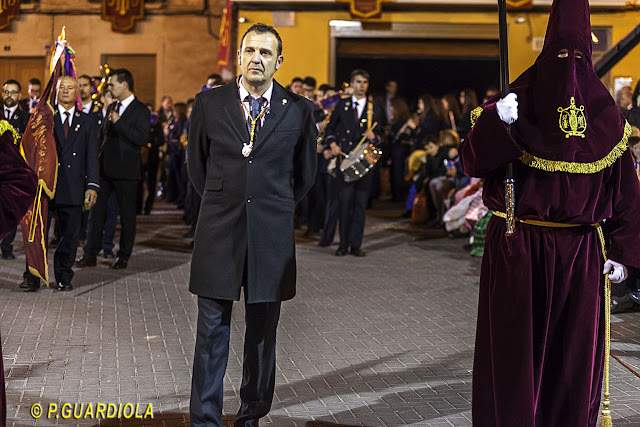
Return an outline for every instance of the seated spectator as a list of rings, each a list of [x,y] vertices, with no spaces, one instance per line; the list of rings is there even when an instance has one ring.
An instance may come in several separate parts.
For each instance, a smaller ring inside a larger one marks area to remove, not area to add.
[[[458,127],[461,120],[461,112],[460,105],[457,99],[452,95],[449,94],[444,96],[441,100],[442,107],[444,112],[444,119],[446,124],[446,128],[451,129],[458,132]]]
[[[418,101],[418,123],[416,129],[416,135],[414,149],[422,149],[421,140],[431,135],[438,135],[440,131],[446,128],[443,111],[440,102],[428,94],[425,94],[420,97]]]
[[[461,106],[461,116],[458,128],[458,132],[460,136],[464,137],[471,129],[471,113],[474,109],[478,107],[478,103],[477,96],[474,90],[468,88],[461,91],[459,95],[459,98]]]

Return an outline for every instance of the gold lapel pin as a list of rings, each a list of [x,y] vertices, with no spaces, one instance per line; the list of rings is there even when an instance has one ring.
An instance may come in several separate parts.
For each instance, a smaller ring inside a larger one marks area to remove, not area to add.
[[[286,105],[287,103],[287,99],[283,99],[282,101],[282,105]]]
[[[79,129],[80,127],[80,124],[77,124],[75,129],[76,133]]]

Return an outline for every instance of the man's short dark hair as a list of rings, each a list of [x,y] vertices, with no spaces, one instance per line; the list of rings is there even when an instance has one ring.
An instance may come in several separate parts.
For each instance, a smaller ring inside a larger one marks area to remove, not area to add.
[[[3,86],[11,84],[13,85],[17,85],[18,87],[18,91],[21,92],[21,86],[19,82],[17,80],[13,79],[9,79],[3,83]]]
[[[333,87],[328,84],[322,84],[318,89],[319,91],[326,92],[329,90],[336,90]]]
[[[126,82],[130,91],[134,93],[134,82],[132,74],[129,70],[122,68],[117,69],[113,70],[109,73],[109,77],[116,77],[118,82],[123,83],[121,82]]]
[[[214,80],[212,86],[218,86],[223,84],[223,79],[221,75],[214,73],[215,74],[211,74],[207,77],[207,81],[210,80]]]
[[[92,80],[92,79],[89,75],[85,74],[81,75],[76,78],[76,80],[85,79],[89,81],[90,83]]]
[[[370,76],[368,72],[362,69],[357,69],[352,71],[349,78],[349,82],[352,82],[356,77],[360,76],[368,80],[370,80]]]
[[[240,46],[241,46],[246,36],[249,32],[255,32],[258,34],[272,33],[276,37],[278,44],[278,49],[277,56],[280,56],[282,53],[282,40],[279,34],[275,29],[275,28],[269,25],[262,23],[256,23],[249,28],[244,34],[241,40]]]
[[[291,84],[298,82],[302,83],[304,82],[302,78],[298,77],[294,77],[291,82]]]
[[[41,81],[37,78],[31,78],[28,83],[31,85],[38,85],[42,86]]]
[[[316,86],[316,80],[312,77],[308,76],[303,80],[303,84],[315,88]]]

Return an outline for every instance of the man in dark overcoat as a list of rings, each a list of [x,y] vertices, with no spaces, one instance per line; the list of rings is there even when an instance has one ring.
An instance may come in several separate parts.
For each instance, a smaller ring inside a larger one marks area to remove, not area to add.
[[[296,267],[294,233],[294,207],[311,187],[315,179],[317,131],[313,119],[311,102],[286,90],[272,78],[283,61],[281,40],[275,29],[263,24],[255,24],[244,34],[237,58],[243,74],[227,85],[200,93],[196,96],[191,118],[188,149],[189,175],[196,190],[203,198],[195,234],[189,290],[198,296],[198,317],[190,411],[192,426],[222,426],[223,382],[228,357],[232,303],[245,291],[246,325],[242,384],[240,390],[242,403],[235,420],[235,426],[258,426],[258,420],[270,411],[275,383],[275,342],[281,302],[293,298],[296,291]]]

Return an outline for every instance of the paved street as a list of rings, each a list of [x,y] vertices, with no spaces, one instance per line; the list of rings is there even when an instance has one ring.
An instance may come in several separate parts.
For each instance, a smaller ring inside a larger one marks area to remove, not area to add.
[[[397,220],[401,211],[388,208],[375,210],[369,215],[364,247],[369,256],[362,258],[333,256],[336,246],[321,249],[298,233],[298,296],[284,304],[278,334],[278,368],[273,409],[261,426],[470,426],[471,375],[480,260],[472,258],[461,248],[465,241],[448,239],[443,233],[412,229],[407,220]],[[163,204],[151,216],[139,217],[139,232],[129,269],[114,271],[100,257],[98,267],[76,271],[73,291],[65,293],[44,289],[37,294],[21,292],[18,288],[25,262],[20,235],[17,240],[16,261],[0,261],[0,323],[7,387],[9,426],[83,425],[187,426],[197,299],[188,292],[190,250],[179,212]],[[640,380],[613,359],[611,363],[613,424],[617,427],[640,425]],[[244,322],[243,303],[234,305],[230,358],[225,385],[225,419],[231,420],[238,409]],[[640,312],[614,316],[612,351],[637,370],[640,366]],[[65,403],[92,405],[94,412],[98,404],[140,404],[140,417],[151,403],[155,418],[138,419],[122,416],[119,420],[63,419],[59,408]],[[33,404],[40,403],[45,413],[36,421],[29,412]],[[58,418],[46,419],[50,403],[58,404]]]

